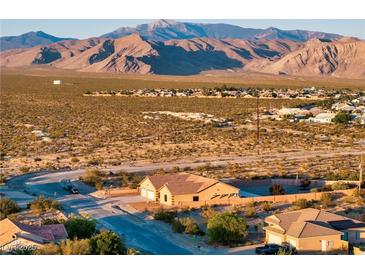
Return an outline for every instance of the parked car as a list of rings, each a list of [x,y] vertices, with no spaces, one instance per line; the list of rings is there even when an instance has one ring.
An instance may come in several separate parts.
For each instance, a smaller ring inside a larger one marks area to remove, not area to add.
[[[76,188],[73,187],[69,190],[71,194],[79,194],[79,190]]]
[[[261,247],[257,247],[255,250],[255,253],[259,255],[274,255],[278,254],[280,250],[286,251],[284,252],[287,254],[297,254],[297,252],[295,248],[288,244],[284,244],[280,245],[276,244],[266,244],[266,245]]]

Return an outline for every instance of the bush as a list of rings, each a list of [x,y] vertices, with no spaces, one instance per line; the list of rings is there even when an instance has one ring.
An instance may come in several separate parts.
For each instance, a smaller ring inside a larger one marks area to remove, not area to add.
[[[178,220],[174,220],[171,225],[172,227],[173,232],[176,233],[184,233],[185,229],[185,226],[179,221],[181,220],[176,219]]]
[[[161,208],[156,211],[153,216],[155,220],[159,220],[167,223],[172,224],[174,220],[177,215],[177,212],[175,211],[171,211],[165,210]]]
[[[97,188],[98,189],[102,189],[103,183],[103,178],[105,175],[104,173],[98,170],[94,169],[89,169],[85,171],[84,175],[79,178],[84,182],[84,183]]]
[[[95,255],[113,255],[124,254],[126,253],[126,249],[122,240],[115,232],[109,231],[103,231],[100,233],[95,235],[90,239],[91,253]]]
[[[250,207],[245,211],[245,215],[247,218],[251,218],[255,216],[256,212],[254,207]]]
[[[139,184],[142,180],[142,176],[135,174],[122,171],[121,171],[116,175],[120,176],[120,182],[122,186],[127,186],[132,189],[136,189],[139,185]]]
[[[210,207],[206,207],[202,209],[201,214],[201,215],[206,221],[210,219],[216,215],[217,213],[217,211],[213,209],[215,208]]]
[[[128,248],[126,254],[129,255],[140,255],[141,253],[140,251],[134,248]]]
[[[272,207],[271,209],[271,205],[270,203],[266,201],[267,202],[263,202],[261,205],[261,209],[266,212],[271,211]]]
[[[283,195],[285,194],[285,190],[283,186],[279,184],[272,184],[274,185],[270,186],[270,191],[271,195]]]
[[[244,242],[248,235],[247,226],[245,219],[234,214],[230,213],[219,213],[214,216],[209,220],[207,225],[209,241],[212,243],[231,244]]]
[[[204,232],[200,229],[198,225],[195,221],[194,219],[190,218],[182,218],[180,219],[179,220],[184,228],[184,233],[191,235],[204,235]]]
[[[361,197],[361,193],[359,188],[358,188],[354,189],[354,190],[352,194],[352,196],[357,197]]]
[[[50,210],[59,210],[61,207],[59,202],[55,200],[51,199],[46,199],[45,197],[41,196],[35,199],[35,200],[28,204],[28,208],[30,208],[33,212],[37,213],[41,213],[46,212]]]
[[[352,119],[351,115],[350,113],[345,111],[340,111],[342,112],[337,113],[335,117],[333,118],[333,122],[339,124],[345,124],[349,123]]]
[[[5,174],[1,173],[0,174],[0,185],[5,184],[7,179],[7,176]]]
[[[307,208],[311,206],[311,202],[308,201],[308,200],[301,198],[303,199],[299,199],[293,203],[295,209],[303,209]]]
[[[42,248],[37,250],[33,252],[33,254],[38,255],[87,255],[91,254],[91,248],[89,239],[75,240],[69,240],[69,239],[56,244],[52,243],[44,245]]]
[[[66,224],[66,229],[69,236],[69,238],[73,239],[75,238],[80,239],[84,239],[92,237],[96,232],[96,221],[93,219],[89,219],[81,217],[72,217]]]
[[[338,190],[345,190],[350,188],[350,186],[348,184],[344,183],[337,182],[333,184],[332,183],[331,188],[333,191]]]
[[[87,255],[91,254],[91,248],[89,239],[83,239],[79,240],[75,239],[76,240],[71,240],[67,239],[69,240],[62,241],[59,246],[61,254],[64,255]]]
[[[320,199],[323,207],[326,208],[331,205],[332,201],[332,195],[329,193],[324,193],[322,194]]]
[[[16,202],[8,198],[0,198],[0,214],[1,212],[0,220],[7,217],[9,215],[20,211],[20,209]]]

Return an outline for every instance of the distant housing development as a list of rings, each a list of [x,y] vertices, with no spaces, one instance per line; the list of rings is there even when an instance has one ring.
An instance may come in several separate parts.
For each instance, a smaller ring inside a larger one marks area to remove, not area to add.
[[[200,202],[208,200],[238,196],[239,189],[230,185],[211,179],[187,173],[180,173],[176,174],[147,176],[140,184],[140,195],[154,201],[158,201],[159,203],[172,206],[177,205],[182,202]]]

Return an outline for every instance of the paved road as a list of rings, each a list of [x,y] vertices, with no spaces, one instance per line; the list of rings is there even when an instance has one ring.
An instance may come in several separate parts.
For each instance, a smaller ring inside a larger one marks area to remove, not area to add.
[[[112,208],[108,200],[100,200],[89,195],[90,188],[81,183],[78,185],[81,194],[77,195],[71,195],[62,189],[58,181],[67,178],[77,178],[80,171],[61,171],[63,172],[45,173],[36,173],[24,175],[12,178],[7,183],[11,191],[22,191],[26,188],[29,193],[41,194],[52,197],[60,201],[64,208],[65,213],[89,214],[93,218],[97,219],[100,225],[114,231],[123,236],[128,246],[141,249],[153,254],[192,254],[193,250],[184,247],[179,243],[172,241],[162,233],[154,226],[150,225],[145,221],[118,210]]]

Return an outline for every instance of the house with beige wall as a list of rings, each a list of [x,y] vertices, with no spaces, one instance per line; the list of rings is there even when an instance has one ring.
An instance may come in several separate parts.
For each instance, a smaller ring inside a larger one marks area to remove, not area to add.
[[[172,206],[186,205],[187,204],[197,202],[211,201],[215,199],[219,199],[233,197],[239,195],[239,189],[228,184],[212,179],[187,173],[174,173],[176,174],[171,174],[147,176],[147,177],[143,179],[140,185],[140,195],[152,201],[156,201],[162,204]]]
[[[62,224],[53,224],[47,225],[33,226],[10,220],[7,218],[0,221],[0,251],[5,253],[20,249],[23,250],[33,250],[41,247],[45,244],[53,242],[58,242],[62,240],[67,239],[68,235],[64,225]]]
[[[298,252],[307,253],[327,253],[333,251],[347,249],[349,244],[354,245],[361,243],[365,243],[365,223],[325,211],[312,208],[272,215],[264,219],[268,225],[264,229],[266,232],[266,242],[278,244],[287,243],[296,248]]]

